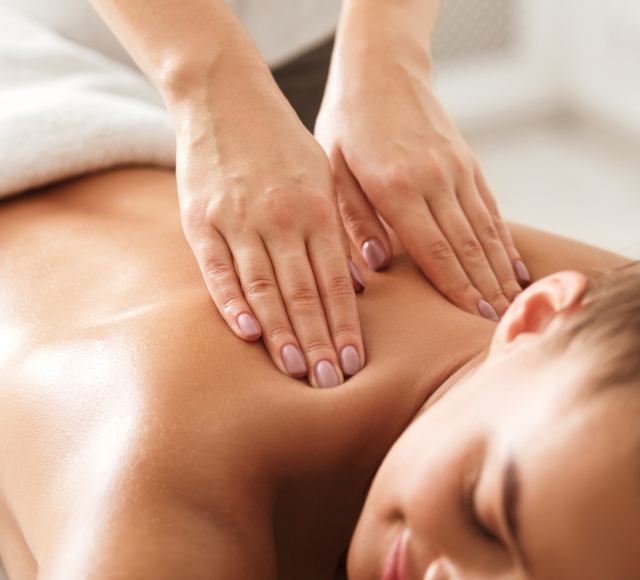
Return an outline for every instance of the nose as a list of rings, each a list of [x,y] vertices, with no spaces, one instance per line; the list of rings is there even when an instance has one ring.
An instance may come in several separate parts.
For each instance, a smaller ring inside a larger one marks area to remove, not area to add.
[[[438,558],[430,564],[426,572],[423,580],[454,580],[454,576],[450,567],[444,558]]]

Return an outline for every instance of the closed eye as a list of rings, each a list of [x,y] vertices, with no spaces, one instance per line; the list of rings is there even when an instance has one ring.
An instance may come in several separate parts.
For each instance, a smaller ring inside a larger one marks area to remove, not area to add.
[[[477,485],[477,478],[468,478],[463,487],[462,498],[462,506],[465,519],[471,531],[486,541],[495,544],[503,545],[500,539],[490,528],[488,528],[479,516],[476,508],[475,497],[475,492]]]

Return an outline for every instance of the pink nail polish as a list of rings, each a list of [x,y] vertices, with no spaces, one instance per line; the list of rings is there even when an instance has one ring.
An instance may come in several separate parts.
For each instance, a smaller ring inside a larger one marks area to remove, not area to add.
[[[246,313],[243,313],[238,316],[237,321],[239,327],[246,338],[249,339],[257,338],[260,334],[260,330],[258,325],[254,318],[250,314]]]
[[[364,289],[364,283],[362,275],[359,269],[353,260],[348,257],[348,263],[350,272],[353,279],[360,287],[357,291]]]
[[[522,260],[515,260],[513,264],[515,272],[518,278],[520,283],[526,285],[531,282],[531,277],[527,267]]]
[[[362,247],[362,253],[365,261],[371,270],[378,270],[383,265],[386,260],[386,252],[381,242],[377,238],[372,238],[364,243]]]
[[[323,360],[316,365],[315,373],[318,384],[321,389],[332,388],[338,386],[339,380],[336,372],[333,366],[329,361]]]
[[[295,345],[288,344],[283,347],[281,354],[285,367],[289,374],[297,378],[300,378],[307,374],[307,365],[300,351]]]
[[[478,311],[484,318],[495,322],[499,322],[499,318],[494,308],[486,301],[482,299],[478,302]]]
[[[349,345],[343,348],[340,353],[341,367],[345,375],[352,376],[358,373],[361,369],[359,355],[355,347]]]

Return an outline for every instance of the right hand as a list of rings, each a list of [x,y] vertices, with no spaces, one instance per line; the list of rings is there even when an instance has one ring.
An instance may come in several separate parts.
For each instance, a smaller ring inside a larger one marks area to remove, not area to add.
[[[312,387],[330,387],[343,383],[343,376],[356,374],[364,364],[364,352],[354,291],[362,288],[359,270],[350,260],[348,243],[337,209],[330,165],[322,148],[306,130],[271,79],[258,84],[238,75],[226,92],[228,99],[216,99],[215,107],[205,98],[201,107],[184,106],[177,127],[178,148],[177,177],[183,227],[216,306],[232,331],[242,340],[255,341],[261,337],[275,365],[284,373],[299,379],[307,374]]]

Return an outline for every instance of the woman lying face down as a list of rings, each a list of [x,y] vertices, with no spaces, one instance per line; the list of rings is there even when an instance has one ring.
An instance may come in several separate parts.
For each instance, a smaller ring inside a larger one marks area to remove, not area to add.
[[[592,297],[592,305],[580,306],[586,279],[579,273],[559,273],[538,282],[518,298],[499,326],[455,308],[431,286],[409,258],[398,252],[386,272],[366,274],[358,305],[369,364],[344,385],[323,391],[279,373],[260,345],[238,342],[213,306],[181,229],[173,174],[154,170],[121,170],[78,180],[0,205],[0,553],[12,580],[155,579],[330,580],[359,520],[349,559],[351,579],[401,580],[449,578],[636,578],[631,544],[639,538],[633,454],[635,403],[633,390],[611,385],[610,369],[624,369],[616,360],[607,361],[597,347],[618,344],[617,322],[606,332],[598,330],[600,322],[632,320],[635,279],[626,296]],[[515,239],[536,280],[565,269],[614,268],[625,262],[598,250],[514,226]],[[593,313],[599,324],[581,324]],[[628,309],[609,317],[619,305]]]
[[[424,580],[511,578],[538,578],[548,580],[632,579],[640,577],[640,332],[640,274],[629,276],[585,297],[586,278],[577,272],[561,272],[539,281],[520,295],[497,327],[487,359],[455,383],[437,402],[432,399],[387,455],[373,483],[349,552],[349,579]]]

